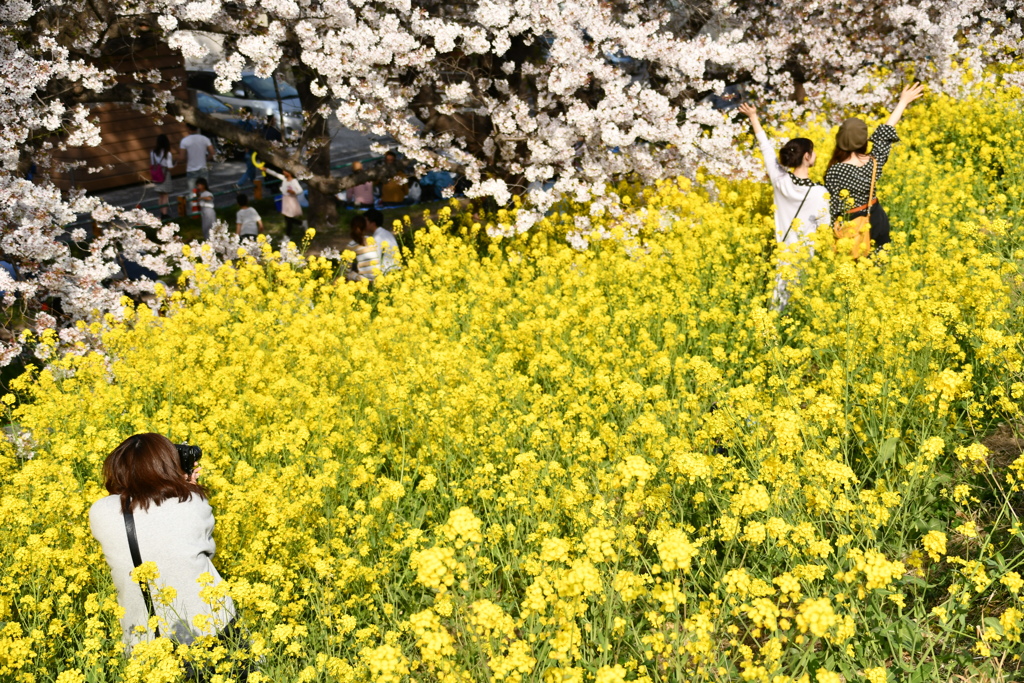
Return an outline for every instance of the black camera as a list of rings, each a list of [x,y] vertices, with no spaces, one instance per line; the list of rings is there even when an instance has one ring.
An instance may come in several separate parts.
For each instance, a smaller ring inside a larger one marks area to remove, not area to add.
[[[175,444],[182,469],[187,475],[191,475],[196,465],[203,455],[200,447],[184,443],[182,444]]]

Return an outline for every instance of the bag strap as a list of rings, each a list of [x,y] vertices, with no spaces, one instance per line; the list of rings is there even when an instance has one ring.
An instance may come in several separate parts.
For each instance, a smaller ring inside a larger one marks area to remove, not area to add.
[[[797,219],[804,204],[810,193],[814,186],[809,187],[804,197],[801,202],[793,219],[787,229],[781,241],[784,243]]]
[[[874,197],[875,185],[877,173],[877,168],[878,162],[877,158],[873,157],[873,166],[870,190],[869,192],[868,207],[869,212]]]
[[[129,500],[129,507],[123,514],[129,548],[134,567],[137,568],[142,564],[141,556],[138,544],[134,517],[131,506],[131,502]],[[155,611],[150,590],[148,584],[144,582],[138,582],[143,595],[149,617],[155,616]],[[157,635],[159,638],[159,626],[157,629]]]

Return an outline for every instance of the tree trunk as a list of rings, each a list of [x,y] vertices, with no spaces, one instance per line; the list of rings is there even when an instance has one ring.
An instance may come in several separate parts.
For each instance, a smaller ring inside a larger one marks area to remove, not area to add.
[[[311,87],[314,75],[302,69],[295,69],[296,84],[306,121],[306,125],[301,138],[301,145],[305,150],[308,160],[307,164],[310,171],[317,176],[327,177],[331,175],[331,158],[330,143],[331,139],[328,120],[319,112],[327,99],[312,94]],[[318,188],[310,185],[309,190],[309,200],[308,219],[312,227],[334,227],[338,220],[336,203],[334,195],[322,191]]]
[[[784,69],[791,75],[793,82],[793,93],[791,99],[796,102],[802,104],[806,102],[807,95],[806,90],[804,85],[808,79],[799,54],[793,53],[784,65]]]

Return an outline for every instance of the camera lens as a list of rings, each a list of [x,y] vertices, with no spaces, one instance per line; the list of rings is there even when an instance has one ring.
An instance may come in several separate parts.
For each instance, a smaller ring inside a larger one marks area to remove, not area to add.
[[[187,444],[175,444],[178,454],[181,467],[186,474],[191,474],[193,471],[197,462],[201,459],[202,455],[201,449],[197,446],[194,446]]]

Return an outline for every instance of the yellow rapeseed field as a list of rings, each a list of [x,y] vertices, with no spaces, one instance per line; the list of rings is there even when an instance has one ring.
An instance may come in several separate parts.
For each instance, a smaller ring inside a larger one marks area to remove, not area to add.
[[[766,682],[1021,680],[1024,457],[981,443],[998,425],[1021,421],[1024,258],[1024,121],[1021,92],[987,88],[962,101],[933,97],[906,116],[879,194],[893,221],[893,245],[875,260],[848,261],[820,233],[815,256],[784,254],[793,297],[782,315],[771,308],[775,271],[769,185],[704,177],[622,190],[630,210],[593,219],[616,236],[575,252],[563,238],[574,226],[573,206],[519,239],[491,241],[483,233],[487,218],[445,208],[420,233],[403,270],[370,289],[338,279],[335,264],[318,258],[291,265],[269,252],[211,272],[200,264],[154,309],[140,306],[124,320],[93,323],[108,355],[69,355],[29,370],[3,399],[13,437],[0,450],[0,682],[177,681],[185,658],[218,661],[228,682],[234,654],[259,660],[250,681],[475,682],[761,681]],[[246,652],[199,643],[187,651],[159,638],[123,658],[114,589],[85,513],[103,491],[100,462],[123,438],[144,430],[199,444],[216,519],[217,563],[253,642]],[[810,123],[820,158],[818,179],[831,150],[829,129]]]

